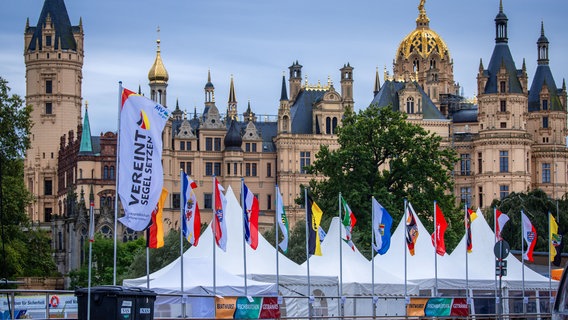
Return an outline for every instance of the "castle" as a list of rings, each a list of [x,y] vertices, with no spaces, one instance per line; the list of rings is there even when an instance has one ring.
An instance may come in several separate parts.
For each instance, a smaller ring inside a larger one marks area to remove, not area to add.
[[[549,42],[541,25],[541,36],[537,40],[538,66],[530,82],[524,61],[518,70],[508,47],[508,20],[501,2],[495,21],[495,45],[487,67],[481,59],[477,75],[478,93],[476,101],[468,101],[461,97],[453,75],[453,62],[447,44],[431,27],[423,0],[419,6],[415,29],[402,40],[396,52],[392,76],[385,70],[382,85],[377,70],[373,95],[363,105],[376,104],[406,113],[411,121],[442,137],[444,145],[455,149],[460,157],[453,173],[455,185],[454,193],[458,200],[482,208],[511,193],[541,188],[552,198],[562,197],[568,188],[566,84],[557,87],[549,65]],[[173,110],[163,134],[164,186],[170,193],[165,205],[164,218],[166,229],[179,229],[179,176],[181,168],[198,183],[197,196],[205,223],[211,220],[212,176],[217,176],[221,184],[239,192],[241,176],[258,197],[262,214],[259,222],[264,229],[274,224],[275,184],[280,188],[290,223],[303,219],[303,210],[293,201],[300,194],[300,185],[308,183],[313,177],[305,172],[322,144],[337,149],[336,128],[341,125],[343,113],[356,107],[353,97],[353,67],[347,62],[337,71],[340,78],[338,89],[333,82],[310,84],[302,78],[303,66],[297,61],[290,66],[288,77],[283,75],[277,113],[275,117],[257,117],[249,103],[245,112],[239,114],[234,81],[231,77],[228,103],[222,106],[217,104],[211,71],[204,86],[204,104],[201,112],[184,113],[177,103],[169,106],[167,99],[169,75],[161,56],[160,42],[158,39],[155,60],[148,73],[150,98]],[[94,199],[97,232],[111,238],[115,231],[122,242],[142,235],[114,223],[117,134],[112,132],[91,136],[87,105],[81,117],[83,50],[84,37],[82,23],[72,26],[63,0],[46,0],[36,26],[27,23],[25,32],[26,102],[34,107],[31,146],[26,154],[24,179],[35,200],[28,212],[31,219],[50,229],[59,271],[65,274],[81,265],[85,256],[82,249],[87,238],[88,222],[86,204],[90,196]]]

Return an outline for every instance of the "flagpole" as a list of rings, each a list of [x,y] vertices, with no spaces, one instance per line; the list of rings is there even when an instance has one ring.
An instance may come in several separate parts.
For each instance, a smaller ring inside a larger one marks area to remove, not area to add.
[[[94,240],[94,199],[93,188],[91,184],[90,201],[90,207],[89,240],[89,253],[88,282],[88,286],[87,309],[87,320],[90,320],[91,294],[91,282],[92,278],[91,274],[92,264],[92,244]]]
[[[372,278],[372,294],[373,304],[372,302],[373,308],[373,317],[377,316],[376,315],[375,291],[374,289],[375,281],[375,271],[374,269],[375,251],[374,247],[375,243],[375,220],[374,222],[376,212],[374,212],[375,208],[374,203],[375,198],[376,197],[372,196],[372,209],[371,238],[371,264],[372,268],[371,272]]]
[[[213,292],[215,296],[216,294],[216,229],[217,225],[216,212],[216,193],[217,189],[216,182],[216,177],[217,176],[213,175],[213,191],[212,202],[213,222],[213,226],[212,230],[213,234],[212,241],[213,239]]]
[[[341,229],[343,224],[342,221],[341,217],[342,209],[341,200],[342,196],[340,191],[339,193],[338,201],[339,229],[339,244],[340,262],[339,266],[340,280],[340,288],[339,286],[340,293],[340,297],[339,301],[340,305],[340,316],[343,316],[343,266],[342,261],[343,263],[342,252],[342,231]]]
[[[407,218],[408,212],[407,214],[408,204],[407,199],[404,199],[404,235],[403,239],[404,251],[404,284],[405,300],[406,300],[408,295],[407,292],[407,277],[408,279],[407,270],[407,239],[406,239],[408,231],[407,228],[407,222],[408,216]]]
[[[551,277],[552,279],[551,270],[551,250],[552,242],[551,223],[551,214],[549,211],[548,216],[548,233],[549,237],[548,250],[548,264],[549,284],[549,298],[552,297],[552,288]]]
[[[146,246],[146,278],[147,286],[148,290],[150,288],[149,281],[150,283],[150,279],[149,275],[150,273],[149,262],[149,254],[150,254],[148,246]]]
[[[279,210],[278,205],[279,189],[277,183],[275,186],[275,198],[276,202],[275,209],[276,207],[275,218],[275,243],[276,265],[276,274],[277,294],[279,291],[279,251],[279,242],[278,244],[279,238],[279,224],[278,219],[280,219],[278,216],[278,212]]]
[[[309,228],[307,210],[311,210],[308,207],[308,188],[305,188],[304,191],[305,200],[306,218],[306,229],[305,233],[306,239],[306,254],[307,270],[307,274],[308,280],[307,278],[308,286],[308,315],[311,319],[312,313],[311,292],[310,270],[309,255],[309,233],[308,226]]]
[[[435,248],[434,252],[435,260],[434,258],[435,264],[435,282],[434,293],[437,298],[438,294],[438,285],[437,264],[437,255],[438,241],[438,237],[437,218],[436,205],[436,201],[434,201],[434,242],[435,242],[434,246]]]
[[[115,203],[114,210],[115,208],[114,221],[113,249],[113,285],[116,285],[117,259],[117,231],[119,208],[118,203],[120,199],[118,193],[119,188],[120,152],[120,125],[122,101],[122,93],[123,89],[122,85],[122,81],[119,81],[118,104],[117,137],[116,158],[115,193]]]
[[[187,201],[185,198],[186,193],[184,189],[184,185],[185,181],[184,176],[184,172],[182,168],[180,168],[180,227],[180,277],[181,281],[180,285],[182,295],[184,292],[184,266],[183,249],[183,226],[185,222],[184,210],[186,202],[184,204],[184,200]],[[182,313],[185,318],[185,302],[183,305],[183,309]],[[188,185],[188,188],[192,187]]]
[[[524,251],[525,253],[524,246],[524,236],[526,232],[525,229],[525,225],[523,219],[523,212],[521,209],[521,220],[522,226],[521,231],[522,229],[521,239],[522,249],[521,253],[522,261],[522,287],[523,307],[523,313],[527,314],[526,313],[525,294],[525,266]]]
[[[471,217],[468,212],[467,207],[467,203],[464,204],[465,224],[466,241],[465,244],[465,265],[466,287],[466,302],[469,306],[469,287],[468,266],[468,239],[470,239],[471,233]],[[469,229],[469,233],[468,235],[468,231]]]
[[[247,284],[246,251],[246,245],[245,236],[246,236],[245,232],[246,228],[245,223],[246,223],[245,219],[245,215],[249,215],[248,214],[246,210],[246,206],[244,196],[244,178],[241,177],[241,196],[240,196],[242,211],[243,209],[242,221],[243,227],[242,231],[243,231],[242,243],[243,251],[244,285],[244,296],[248,296]],[[251,236],[249,233],[249,237]]]

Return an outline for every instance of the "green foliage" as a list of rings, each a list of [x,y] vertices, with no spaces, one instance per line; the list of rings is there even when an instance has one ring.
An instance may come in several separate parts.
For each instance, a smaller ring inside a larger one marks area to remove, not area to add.
[[[36,276],[54,276],[57,272],[51,253],[50,241],[46,233],[32,226],[26,213],[26,208],[32,202],[32,197],[25,186],[24,179],[23,155],[29,146],[29,135],[32,123],[30,119],[31,106],[24,106],[24,101],[17,95],[10,95],[6,80],[0,77],[0,173],[1,190],[0,198],[1,252],[0,267],[1,273],[0,277],[12,280],[17,277]]]
[[[324,212],[324,220],[327,224],[331,218],[337,216],[338,196],[340,192],[349,204],[357,219],[353,237],[355,242],[360,250],[370,255],[371,231],[371,197],[373,196],[388,210],[396,224],[403,215],[403,200],[408,198],[427,229],[433,230],[433,201],[437,201],[443,212],[449,225],[446,234],[446,244],[449,253],[463,235],[463,211],[455,206],[455,197],[446,190],[453,190],[453,181],[450,175],[458,158],[453,149],[441,147],[442,138],[426,131],[421,127],[408,121],[405,114],[393,111],[389,107],[381,108],[374,105],[357,113],[347,112],[343,121],[343,126],[338,129],[338,137],[339,149],[331,151],[326,145],[321,147],[309,172],[324,180],[312,180],[309,186],[315,200]],[[298,199],[302,204],[304,199]]]
[[[521,242],[522,228],[521,210],[527,215],[537,232],[537,242],[535,247],[535,251],[544,252],[548,252],[549,234],[548,213],[552,213],[557,221],[559,234],[567,237],[568,227],[568,200],[565,195],[562,199],[556,200],[551,198],[542,190],[536,189],[525,193],[512,193],[507,197],[502,200],[495,200],[492,204],[490,209],[486,210],[485,216],[489,225],[494,227],[494,212],[493,208],[497,208],[503,213],[507,214],[510,219],[504,227],[502,231],[502,236],[509,244],[512,250],[521,250],[522,246]]]

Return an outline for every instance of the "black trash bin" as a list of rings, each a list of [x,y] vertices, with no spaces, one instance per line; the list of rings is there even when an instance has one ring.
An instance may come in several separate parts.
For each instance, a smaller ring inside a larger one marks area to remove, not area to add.
[[[91,288],[90,320],[153,320],[154,308],[154,304],[156,297],[156,293],[148,289],[133,287],[109,286],[99,286]],[[78,299],[78,320],[87,319],[88,297],[88,288],[80,288],[74,291]]]

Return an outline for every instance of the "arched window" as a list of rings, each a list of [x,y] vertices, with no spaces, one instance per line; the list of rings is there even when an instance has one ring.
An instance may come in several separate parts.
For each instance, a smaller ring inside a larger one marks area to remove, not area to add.
[[[334,117],[332,121],[332,133],[334,134],[336,133],[336,129],[338,124],[338,120],[337,117]]]
[[[414,114],[414,98],[412,97],[408,97],[406,103],[406,112],[409,114]]]
[[[331,134],[331,119],[332,118],[328,117],[326,119],[326,134]]]
[[[109,179],[109,168],[108,166],[104,166],[103,173],[103,179]]]
[[[110,179],[115,179],[115,168],[114,166],[110,166]]]

